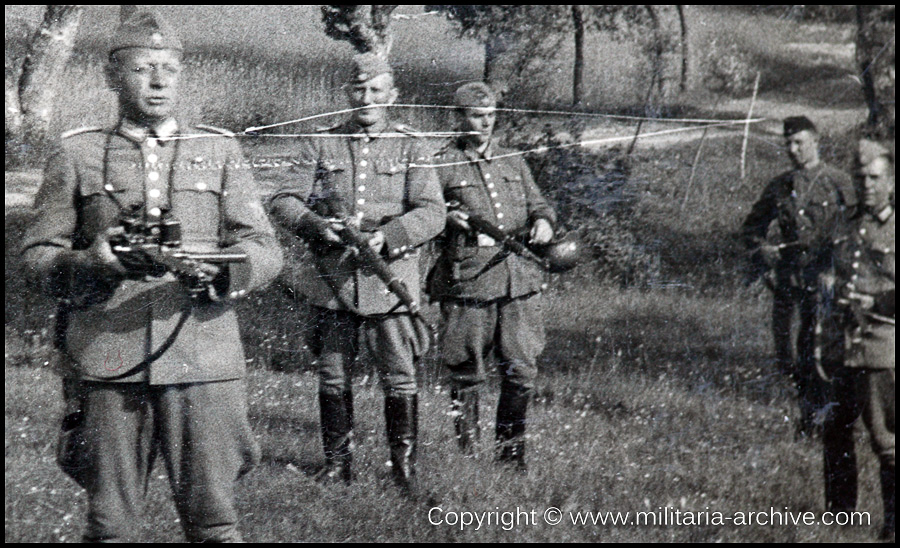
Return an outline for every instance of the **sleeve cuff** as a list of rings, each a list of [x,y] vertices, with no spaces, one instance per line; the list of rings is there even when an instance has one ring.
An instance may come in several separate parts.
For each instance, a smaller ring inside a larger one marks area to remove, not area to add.
[[[248,255],[247,261],[240,263],[229,263],[214,283],[217,294],[224,299],[238,299],[243,297],[249,292],[252,282],[253,270],[249,255],[244,249],[239,246],[233,246],[222,250],[226,253],[243,253]]]
[[[408,234],[401,222],[394,220],[379,228],[384,235],[385,241],[385,253],[389,259],[395,259],[405,255],[412,251],[414,247]]]

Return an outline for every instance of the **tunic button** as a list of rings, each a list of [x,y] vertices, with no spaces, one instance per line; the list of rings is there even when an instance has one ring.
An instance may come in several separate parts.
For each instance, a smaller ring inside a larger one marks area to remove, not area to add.
[[[501,202],[500,204],[499,202],[494,204],[495,208],[500,208],[501,206]]]
[[[364,212],[360,211],[359,210],[356,214],[356,216],[360,219],[362,219],[364,216],[365,215]]]
[[[484,176],[485,179],[489,179],[491,178],[491,174],[490,173],[486,173]]]
[[[366,186],[362,185],[358,187],[358,191],[360,192],[364,192],[366,190]]]
[[[370,150],[369,149],[368,147],[365,147],[361,149],[362,154],[368,154]]]
[[[149,154],[147,158],[148,162],[152,163],[156,163],[158,160],[158,156],[155,154]]]
[[[207,188],[207,184],[202,182],[198,182],[196,185],[196,187],[197,189],[202,191],[206,189]]]
[[[237,298],[239,295],[237,291],[234,291],[230,293],[230,297],[233,298]]]
[[[358,164],[362,167],[366,167],[368,164],[369,163],[365,160],[363,160]]]
[[[149,214],[152,216],[156,216],[157,217],[161,215],[161,209],[157,207],[155,207],[149,210]]]
[[[854,256],[856,257],[860,257],[861,255],[861,251],[858,250],[854,252]]]
[[[468,182],[464,180],[460,182],[460,186],[467,186]]]
[[[156,198],[160,197],[161,193],[159,189],[154,188],[149,191],[149,196],[152,198]]]
[[[364,173],[363,173],[359,175],[359,179],[363,180],[366,179],[367,175]]]
[[[865,235],[866,234],[866,230],[865,228],[861,228],[859,231],[859,232],[861,235]]]
[[[798,212],[799,215],[803,215],[805,214],[805,210],[804,209],[800,209]]]
[[[155,138],[148,138],[146,143],[149,148],[155,148],[157,145],[157,139]]]
[[[496,217],[499,219],[502,219],[504,216],[504,214],[502,213],[497,213]]]
[[[493,183],[489,183],[487,186],[487,188],[492,189],[494,188],[494,184]]]
[[[498,193],[496,192],[491,192],[490,196],[493,198],[496,198],[498,195]]]
[[[360,205],[364,205],[365,203],[365,199],[360,198],[357,202]]]
[[[156,182],[159,178],[159,173],[154,171],[152,171],[148,173],[148,180]]]
[[[504,225],[500,224],[497,228],[501,230],[503,230],[505,228]]]
[[[105,190],[109,191],[113,191],[114,189],[113,185],[109,184],[106,184],[104,187]]]
[[[858,262],[854,262],[852,265],[853,269],[857,269],[859,268],[859,264]]]

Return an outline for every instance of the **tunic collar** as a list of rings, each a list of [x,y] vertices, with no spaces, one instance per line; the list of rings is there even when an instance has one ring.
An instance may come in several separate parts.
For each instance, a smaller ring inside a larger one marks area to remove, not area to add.
[[[127,118],[122,118],[116,131],[124,137],[138,144],[142,144],[148,137],[154,137],[159,139],[160,144],[164,145],[168,139],[177,133],[178,129],[178,122],[173,118],[168,119],[152,127],[142,125]]]
[[[480,152],[475,147],[463,140],[461,140],[460,145],[465,155],[472,161],[479,161],[483,160],[490,161],[493,156],[493,140],[488,141],[488,142],[484,149]]]

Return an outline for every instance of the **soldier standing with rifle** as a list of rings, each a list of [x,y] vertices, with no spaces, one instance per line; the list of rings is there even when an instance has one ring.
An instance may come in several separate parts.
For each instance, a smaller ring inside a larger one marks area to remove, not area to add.
[[[818,148],[819,138],[817,130],[810,120],[803,116],[784,119],[784,133],[787,151],[794,168],[772,180],[766,187],[743,224],[742,235],[745,244],[754,254],[753,260],[759,270],[771,269],[773,296],[772,326],[778,368],[792,378],[796,387],[801,417],[797,432],[801,437],[813,434],[815,416],[825,403],[825,386],[817,373],[814,353],[817,310],[826,303],[820,302],[829,289],[823,291],[820,282],[828,280],[823,274],[831,269],[833,242],[845,221],[847,208],[856,202],[850,177],[820,160]],[[799,308],[800,321],[795,358],[792,330],[794,308]],[[777,237],[769,240],[768,231],[775,220]]]
[[[489,220],[498,229],[510,235],[525,230],[531,243],[548,244],[554,237],[555,214],[537,188],[522,156],[503,157],[508,151],[499,148],[492,140],[497,99],[491,89],[481,82],[461,86],[454,95],[462,131],[472,133],[450,143],[436,155],[435,163],[446,200],[460,205],[448,214],[447,229],[441,240],[441,254],[430,276],[429,291],[432,298],[441,302],[443,321],[441,337],[441,362],[450,370],[452,404],[458,441],[464,453],[472,454],[478,436],[479,389],[486,379],[488,359],[493,351],[502,379],[496,426],[497,459],[525,470],[525,434],[527,409],[537,371],[536,361],[546,343],[540,302],[545,278],[537,264],[503,248],[497,240],[471,226],[470,215]]]
[[[387,108],[398,97],[389,63],[374,54],[358,55],[347,95],[355,110],[352,120],[329,130],[330,135],[305,142],[304,161],[292,178],[271,199],[272,214],[280,224],[307,241],[314,258],[298,289],[310,302],[317,322],[311,346],[319,361],[319,397],[323,443],[326,460],[320,479],[351,481],[353,413],[350,368],[364,344],[377,362],[385,395],[385,414],[393,478],[405,494],[416,495],[416,474],[418,403],[415,363],[428,350],[430,334],[418,316],[419,274],[417,247],[434,238],[444,227],[446,211],[434,169],[413,166],[431,161],[423,143],[405,126],[389,123]]]
[[[884,513],[883,540],[893,540],[895,529],[895,264],[894,153],[876,142],[864,140],[859,145],[861,201],[848,233],[838,247],[836,253],[838,308],[842,313],[835,325],[839,331],[824,339],[830,344],[823,347],[823,363],[835,363],[836,367],[828,368],[833,388],[823,433],[825,493],[828,509],[835,512],[855,510],[857,499],[857,474],[853,430],[854,421],[862,414],[879,461]]]
[[[67,408],[59,449],[59,465],[89,493],[87,541],[120,541],[133,535],[140,505],[158,449],[162,452],[183,531],[190,541],[240,541],[233,490],[235,481],[254,466],[260,455],[247,420],[244,354],[232,301],[271,282],[281,268],[281,252],[257,195],[257,189],[237,143],[225,131],[201,126],[191,127],[175,117],[183,46],[169,25],[154,14],[139,11],[119,27],[109,52],[108,83],[118,95],[120,121],[110,129],[91,128],[68,133],[49,161],[36,199],[37,219],[25,236],[23,259],[37,281],[60,302],[57,330]]]

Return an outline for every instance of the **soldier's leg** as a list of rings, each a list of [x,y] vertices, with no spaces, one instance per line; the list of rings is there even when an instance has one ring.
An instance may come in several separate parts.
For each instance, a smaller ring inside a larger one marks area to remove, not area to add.
[[[421,340],[409,316],[399,315],[384,319],[365,322],[363,330],[367,346],[376,362],[385,396],[385,414],[387,439],[389,444],[393,478],[406,495],[415,495],[417,489],[416,472],[418,425],[418,402],[415,364],[417,359],[428,350],[429,341]]]
[[[89,500],[88,525],[83,539],[92,542],[102,541],[115,542],[133,538],[137,521],[156,451],[153,423],[153,411],[148,386],[142,383],[115,383],[81,382],[84,400],[84,461],[89,467],[84,477]]]
[[[864,403],[863,416],[871,438],[873,448],[880,461],[880,474],[884,513],[884,524],[881,536],[886,539],[893,537],[895,530],[895,404],[894,329],[887,326],[877,326],[872,332],[869,342],[875,343],[865,349],[867,361],[874,366],[884,367],[884,369],[871,369],[866,371],[864,380],[861,384],[861,399]]]
[[[773,293],[772,327],[776,361],[776,365],[781,372],[793,379],[795,375],[794,368],[794,347],[792,333],[792,321],[795,308],[795,302],[788,290],[778,290]]]
[[[480,436],[479,415],[479,390],[486,378],[486,359],[493,346],[496,323],[496,305],[467,306],[452,302],[442,304],[441,362],[450,372],[451,408],[457,440],[462,452],[468,455],[474,454]]]
[[[173,385],[154,387],[157,429],[174,498],[187,539],[192,542],[241,542],[241,537],[237,528],[238,518],[234,497],[234,483],[258,463],[260,454],[248,422],[246,384],[243,379],[227,381]]]
[[[319,364],[319,394],[320,426],[326,463],[316,479],[326,482],[338,480],[349,482],[353,480],[352,463],[353,441],[353,410],[352,377],[348,369],[358,354],[357,338],[360,323],[357,317],[349,313],[320,308],[315,310],[316,324],[313,345]]]
[[[801,296],[799,304],[800,322],[797,338],[797,345],[796,382],[798,393],[798,403],[801,413],[801,433],[809,435],[815,432],[821,419],[817,423],[817,417],[827,402],[829,387],[817,369],[816,348],[816,330],[820,326],[817,315],[818,298],[817,291],[803,290]]]
[[[857,500],[857,474],[853,430],[854,423],[861,413],[862,407],[858,397],[858,385],[860,381],[860,373],[858,369],[844,368],[836,368],[832,377],[832,400],[826,409],[823,427],[824,471],[826,506],[831,512],[850,511],[855,508]]]
[[[525,435],[528,403],[534,389],[537,372],[537,360],[545,345],[545,335],[542,313],[542,296],[535,295],[527,298],[507,301],[498,307],[498,365],[502,377],[500,398],[497,417],[497,440],[500,451],[500,460],[515,463],[521,470],[525,471]]]

